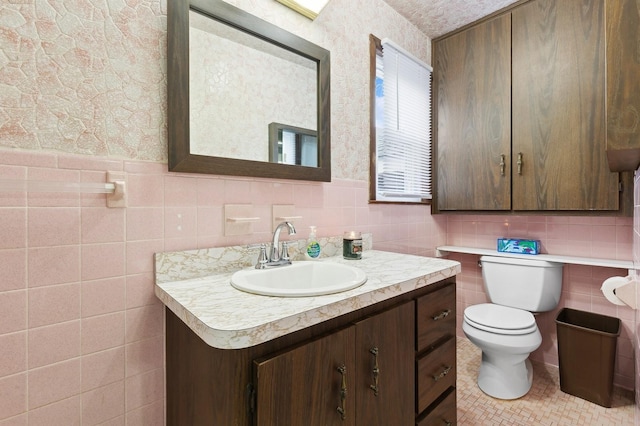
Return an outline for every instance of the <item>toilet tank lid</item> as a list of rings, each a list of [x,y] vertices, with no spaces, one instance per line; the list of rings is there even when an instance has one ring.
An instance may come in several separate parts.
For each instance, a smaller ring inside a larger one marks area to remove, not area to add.
[[[554,268],[563,268],[563,263],[542,260],[526,257],[517,257],[485,256],[481,256],[479,260],[483,263],[496,263],[518,265],[539,267]],[[533,257],[532,255],[522,255],[527,256]]]

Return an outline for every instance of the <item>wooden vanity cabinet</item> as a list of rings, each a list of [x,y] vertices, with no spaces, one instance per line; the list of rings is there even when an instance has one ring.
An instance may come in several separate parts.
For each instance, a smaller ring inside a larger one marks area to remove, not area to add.
[[[407,425],[413,423],[414,373],[413,365],[414,313],[413,302],[407,302],[399,306],[361,321],[347,328],[281,353],[254,362],[254,384],[256,388],[255,424],[259,426],[273,426],[303,424],[311,426],[338,425]]]
[[[429,425],[456,424],[455,385],[456,387],[456,305],[455,286],[447,286],[435,292],[417,299],[416,322],[416,373],[417,387],[416,409],[418,425]]]
[[[289,425],[414,425],[428,413],[440,411],[450,406],[445,401],[452,387],[437,397],[423,413],[417,413],[416,390],[419,383],[427,383],[419,376],[418,361],[440,345],[441,338],[419,350],[419,330],[425,333],[425,328],[440,328],[432,318],[425,322],[419,320],[425,301],[450,298],[449,313],[443,320],[454,323],[451,332],[455,334],[455,276],[439,282],[252,347],[235,350],[216,349],[206,344],[181,320],[167,308],[166,313],[166,347],[167,425],[238,425],[242,426]],[[452,351],[446,353],[442,359],[448,365],[455,365],[455,339]],[[445,375],[455,383],[455,370]],[[455,425],[455,400],[452,417]]]
[[[308,425],[356,425],[356,407],[352,376],[355,372],[354,347],[355,330],[350,327],[265,359],[254,361],[255,409],[254,407],[255,425],[265,426],[294,425],[298,423]],[[342,414],[336,410],[342,410]]]
[[[434,99],[436,103],[436,165],[437,191],[434,211],[478,210],[489,211],[621,211],[620,174],[610,171],[606,152],[607,134],[606,81],[605,68],[611,72],[605,53],[605,0],[532,0],[517,4],[513,9],[434,42]],[[625,185],[626,194],[631,194],[633,185]]]

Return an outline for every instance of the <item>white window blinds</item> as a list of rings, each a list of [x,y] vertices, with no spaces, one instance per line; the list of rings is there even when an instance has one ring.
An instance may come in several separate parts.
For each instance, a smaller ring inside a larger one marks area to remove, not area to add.
[[[296,136],[295,132],[289,131],[282,129],[282,163],[286,164],[295,165],[296,163]]]
[[[377,150],[377,199],[392,201],[419,201],[432,198],[431,189],[431,80],[432,68],[391,42],[385,38],[382,42],[383,50],[383,58],[384,124],[383,137],[379,140]]]

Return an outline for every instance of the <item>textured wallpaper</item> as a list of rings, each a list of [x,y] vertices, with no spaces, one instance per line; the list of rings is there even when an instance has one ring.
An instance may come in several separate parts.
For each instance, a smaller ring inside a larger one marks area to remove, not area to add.
[[[146,0],[9,0],[0,10],[0,146],[34,150],[58,151],[81,154],[166,162],[167,141],[166,130],[166,1]],[[323,47],[331,52],[331,126],[333,177],[367,181],[369,166],[369,34],[389,38],[430,64],[430,39],[381,0],[332,0],[316,20],[312,21],[271,0],[237,0],[230,3]]]
[[[166,15],[164,2],[151,1],[15,0],[3,1],[0,10],[0,135],[0,145],[35,150],[39,149],[160,161],[166,160]]]
[[[445,34],[508,6],[516,2],[516,0],[427,0],[384,0],[391,6],[430,37],[434,38]]]

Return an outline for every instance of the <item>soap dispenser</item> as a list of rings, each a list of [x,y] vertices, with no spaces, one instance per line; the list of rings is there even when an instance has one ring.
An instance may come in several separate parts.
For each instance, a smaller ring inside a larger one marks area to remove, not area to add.
[[[310,226],[310,233],[308,238],[305,252],[305,256],[307,260],[315,260],[320,257],[321,249],[320,245],[317,240],[316,233],[316,226]]]

